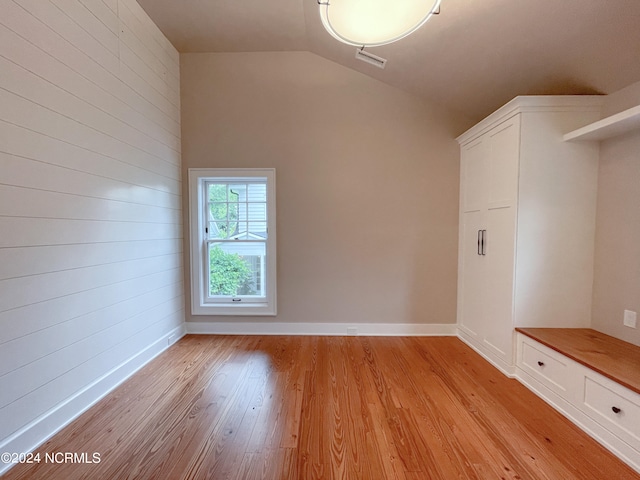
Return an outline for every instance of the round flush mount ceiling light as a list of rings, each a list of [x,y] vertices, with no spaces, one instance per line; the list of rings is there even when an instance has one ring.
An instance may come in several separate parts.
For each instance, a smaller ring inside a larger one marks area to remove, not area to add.
[[[420,28],[433,14],[438,13],[441,0],[318,0],[321,19],[325,28],[333,37],[342,42],[353,46],[370,47],[384,45],[402,39]]]

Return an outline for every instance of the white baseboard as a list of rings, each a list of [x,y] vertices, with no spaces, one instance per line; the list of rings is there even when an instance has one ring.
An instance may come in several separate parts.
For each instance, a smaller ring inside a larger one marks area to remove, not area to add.
[[[509,378],[516,378],[516,371],[515,366],[507,365],[487,352],[478,347],[470,338],[467,333],[462,329],[458,327],[457,334],[458,338],[464,342],[468,346],[501,372],[502,373]]]
[[[457,335],[457,324],[368,324],[356,323],[352,324],[346,323],[289,323],[253,322],[249,323],[243,322],[186,322],[187,333],[194,334],[247,335],[301,335],[324,336],[451,336]]]
[[[11,452],[24,453],[33,451],[40,445],[70,423],[150,361],[187,333],[184,323],[169,332],[143,350],[121,364],[54,408],[45,413],[3,441],[0,445],[0,452]],[[14,465],[0,462],[0,476]]]

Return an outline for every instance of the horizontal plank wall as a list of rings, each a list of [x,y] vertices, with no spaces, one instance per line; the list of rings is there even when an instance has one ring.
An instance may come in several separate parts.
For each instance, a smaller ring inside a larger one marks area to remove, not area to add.
[[[134,0],[0,0],[0,269],[0,451],[26,451],[34,447],[176,339],[184,331],[184,315],[182,246],[179,55]]]

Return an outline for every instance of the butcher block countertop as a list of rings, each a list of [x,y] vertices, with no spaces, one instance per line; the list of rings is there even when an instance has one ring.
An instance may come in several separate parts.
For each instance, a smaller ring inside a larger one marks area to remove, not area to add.
[[[599,332],[592,329],[580,328],[516,328],[517,332],[521,333],[591,369],[640,394],[640,347]]]

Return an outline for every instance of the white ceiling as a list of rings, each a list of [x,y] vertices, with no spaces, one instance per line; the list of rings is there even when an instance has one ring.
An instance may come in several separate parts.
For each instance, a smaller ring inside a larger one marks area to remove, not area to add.
[[[372,53],[389,59],[385,71],[354,59],[355,48],[339,43],[324,31],[319,18],[317,0],[137,0],[180,52],[226,52],[307,50],[426,99],[458,111],[475,120],[479,120],[515,96],[529,94],[574,94],[611,93],[640,80],[640,0],[442,0],[441,13],[412,35],[396,43],[370,49]]]

